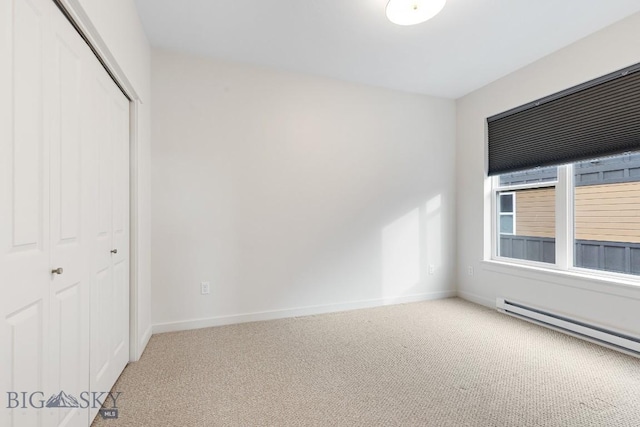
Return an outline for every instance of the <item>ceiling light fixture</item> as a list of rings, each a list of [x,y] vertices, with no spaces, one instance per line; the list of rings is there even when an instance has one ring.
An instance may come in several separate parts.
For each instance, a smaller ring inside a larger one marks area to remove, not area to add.
[[[386,17],[393,23],[404,26],[413,25],[424,22],[432,18],[440,12],[445,5],[446,0],[389,0],[386,9]]]

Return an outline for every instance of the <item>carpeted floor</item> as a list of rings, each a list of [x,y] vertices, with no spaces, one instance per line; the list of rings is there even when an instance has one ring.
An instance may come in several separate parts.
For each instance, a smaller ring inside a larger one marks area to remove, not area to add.
[[[454,298],[322,315],[154,335],[140,361],[128,366],[113,389],[123,393],[118,401],[119,417],[116,421],[97,418],[94,426],[463,426],[640,426],[640,360]]]

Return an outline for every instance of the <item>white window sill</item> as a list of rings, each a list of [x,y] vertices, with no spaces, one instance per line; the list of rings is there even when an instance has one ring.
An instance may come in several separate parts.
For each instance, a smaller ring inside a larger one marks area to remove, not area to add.
[[[640,300],[640,278],[636,279],[620,275],[620,277],[612,275],[594,273],[572,270],[569,271],[515,263],[498,260],[485,260],[481,262],[482,270],[503,274],[575,288]]]

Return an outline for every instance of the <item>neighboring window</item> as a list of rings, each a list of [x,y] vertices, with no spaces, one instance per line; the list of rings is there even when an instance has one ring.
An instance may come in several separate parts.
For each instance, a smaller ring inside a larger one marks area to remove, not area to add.
[[[498,198],[499,224],[499,233],[502,235],[511,235],[515,234],[515,212],[514,208],[515,202],[515,192],[507,192],[505,193],[499,193]]]
[[[509,258],[548,263],[555,263],[555,187],[557,180],[557,167],[546,167],[531,170],[500,175],[496,181],[495,193],[496,207],[496,254],[502,258]]]

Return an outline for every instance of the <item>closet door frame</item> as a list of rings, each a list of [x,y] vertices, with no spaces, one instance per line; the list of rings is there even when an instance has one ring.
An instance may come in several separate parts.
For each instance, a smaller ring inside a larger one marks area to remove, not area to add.
[[[132,83],[120,66],[84,10],[79,0],[52,0],[58,7],[85,40],[111,77],[129,101],[129,227],[129,361],[138,361],[141,349],[141,338],[150,338],[140,336],[138,330],[138,275],[139,271],[138,262],[139,243],[137,238],[139,226],[138,193],[139,195],[138,171],[139,167],[138,162],[139,106],[142,102]]]

